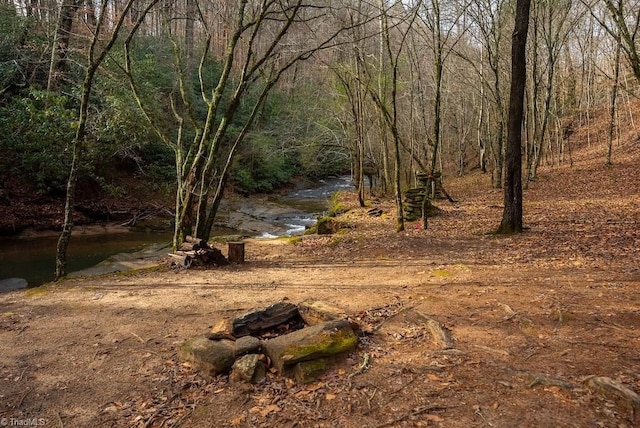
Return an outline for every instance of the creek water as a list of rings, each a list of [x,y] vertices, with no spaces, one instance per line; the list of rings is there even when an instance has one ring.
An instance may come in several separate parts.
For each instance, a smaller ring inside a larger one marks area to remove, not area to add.
[[[250,234],[263,238],[302,234],[307,226],[314,222],[317,216],[327,209],[329,198],[337,191],[352,188],[350,177],[338,177],[320,181],[317,186],[295,190],[287,195],[271,198],[271,206],[266,208],[253,204],[245,204],[243,210],[245,215],[259,220],[256,227],[250,229]],[[18,237],[0,238],[0,292],[15,288],[16,281],[5,281],[10,278],[24,278],[29,286],[36,286],[52,280],[54,276],[57,235],[33,238]],[[72,272],[88,268],[116,254],[135,252],[153,244],[164,243],[169,244],[171,240],[171,232],[152,232],[136,231],[121,233],[98,233],[84,234],[80,233],[72,237],[68,251],[68,271]],[[229,229],[222,228],[214,231],[214,235],[230,234]],[[247,231],[238,226],[240,233]]]
[[[303,188],[293,191],[283,196],[274,198],[273,201],[284,209],[264,216],[264,220],[275,227],[275,231],[269,230],[263,230],[259,237],[269,238],[285,235],[289,236],[302,234],[306,228],[313,224],[319,215],[328,209],[330,197],[338,191],[353,189],[352,179],[348,176],[341,177],[329,178],[319,181],[316,186]]]

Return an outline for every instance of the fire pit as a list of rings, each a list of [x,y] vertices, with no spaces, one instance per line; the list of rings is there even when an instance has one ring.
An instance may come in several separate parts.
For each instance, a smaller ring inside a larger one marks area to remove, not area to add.
[[[337,358],[355,349],[358,341],[355,331],[359,327],[350,321],[345,312],[326,302],[314,300],[308,300],[297,305],[283,301],[238,317],[219,320],[207,335],[199,336],[189,339],[180,347],[179,354],[181,358],[191,363],[196,369],[209,376],[230,372],[230,379],[255,383],[259,382],[265,377],[267,368],[271,368],[282,375],[296,378],[299,382],[306,383],[313,381]]]

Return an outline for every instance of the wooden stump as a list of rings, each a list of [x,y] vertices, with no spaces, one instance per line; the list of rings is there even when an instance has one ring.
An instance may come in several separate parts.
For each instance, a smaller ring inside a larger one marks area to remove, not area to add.
[[[245,253],[245,247],[244,242],[228,242],[228,259],[229,263],[241,264],[244,263]]]

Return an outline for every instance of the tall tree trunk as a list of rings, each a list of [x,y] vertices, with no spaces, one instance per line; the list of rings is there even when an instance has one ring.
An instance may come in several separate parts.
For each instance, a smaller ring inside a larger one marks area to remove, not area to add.
[[[364,181],[365,155],[365,146],[364,111],[364,96],[362,90],[362,74],[360,60],[356,58],[354,62],[356,77],[354,84],[354,115],[356,135],[356,140],[357,149],[356,153],[357,159],[357,183],[359,207],[365,207],[365,185]],[[374,183],[368,183],[372,187]]]
[[[620,62],[621,44],[620,39],[618,39],[616,49],[614,64],[614,81],[612,86],[609,110],[609,123],[607,139],[607,151],[605,165],[610,166],[612,165],[612,147],[615,130],[616,109],[618,90],[620,75]]]
[[[73,23],[74,16],[79,4],[78,0],[66,0],[60,8],[59,17],[53,44],[52,53],[50,62],[47,86],[47,91],[53,91],[57,89],[62,77],[66,70],[67,56]]]
[[[495,138],[495,144],[491,144],[492,154],[494,161],[494,169],[493,186],[498,189],[502,188],[502,184],[504,156],[504,133],[505,129],[504,108],[503,96],[500,87],[499,69],[496,67],[494,71],[494,88],[496,95],[496,103],[497,127]]]
[[[56,251],[56,262],[55,279],[57,280],[66,275],[67,250],[73,226],[73,211],[79,166],[86,146],[86,127],[89,109],[89,102],[96,72],[114,45],[125,17],[135,0],[128,0],[107,42],[98,53],[96,52],[101,28],[104,21],[108,2],[103,3],[101,11],[88,52],[87,67],[82,85],[81,100],[78,115],[78,123],[76,133],[72,145],[73,158],[67,183],[67,191],[65,200],[64,219],[63,229],[58,241]]]
[[[508,135],[506,151],[506,171],[504,189],[504,207],[502,220],[497,232],[505,234],[510,233],[521,233],[523,228],[522,191],[522,158],[521,147],[522,125],[524,102],[524,93],[526,81],[526,46],[531,0],[517,0],[516,8],[515,25],[512,37],[512,63],[509,113],[508,124]]]
[[[405,230],[401,184],[401,167],[400,144],[397,128],[394,134],[395,174],[394,179],[396,203],[396,231],[400,232]]]
[[[534,151],[532,162],[526,176],[526,180],[525,187],[527,187],[530,181],[535,181],[537,178],[537,169],[540,165],[544,148],[544,142],[546,138],[550,116],[551,106],[551,102],[554,95],[553,88],[555,61],[549,67],[546,84],[544,105],[539,133],[537,138],[534,136],[537,141],[533,143],[536,148]]]
[[[194,24],[197,14],[195,0],[186,0],[185,34],[185,41],[187,69],[189,71],[191,71],[194,48]]]
[[[482,173],[487,173],[486,164],[486,144],[482,132],[484,121],[485,92],[484,75],[484,65],[483,56],[484,50],[483,46],[480,46],[480,86],[479,107],[477,125],[477,141],[479,152],[479,166]]]
[[[73,226],[73,218],[76,188],[78,177],[78,172],[85,146],[86,132],[86,124],[88,116],[88,110],[89,98],[94,77],[97,67],[90,66],[87,71],[82,86],[82,93],[78,125],[72,146],[72,161],[67,182],[64,215],[63,229],[58,241],[56,249],[56,263],[55,278],[56,280],[66,275],[66,267],[67,263],[66,256]]]
[[[434,62],[434,72],[435,94],[434,107],[433,138],[433,154],[429,172],[431,175],[435,174],[437,161],[438,151],[440,146],[441,134],[442,83],[443,65],[443,57],[442,38],[440,23],[440,10],[438,1],[432,1],[435,25],[432,26],[435,59]]]

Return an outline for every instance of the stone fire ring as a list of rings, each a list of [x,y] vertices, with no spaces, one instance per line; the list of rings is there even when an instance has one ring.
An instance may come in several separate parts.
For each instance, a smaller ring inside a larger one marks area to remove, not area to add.
[[[219,320],[208,334],[194,337],[181,344],[178,355],[207,377],[230,372],[230,380],[257,383],[265,379],[268,367],[285,376],[292,377],[302,383],[312,382],[327,369],[332,361],[356,348],[358,340],[356,333],[358,326],[352,323],[345,312],[329,303],[317,300],[308,300],[297,305],[283,301],[238,317]],[[279,334],[282,329],[285,333]]]

